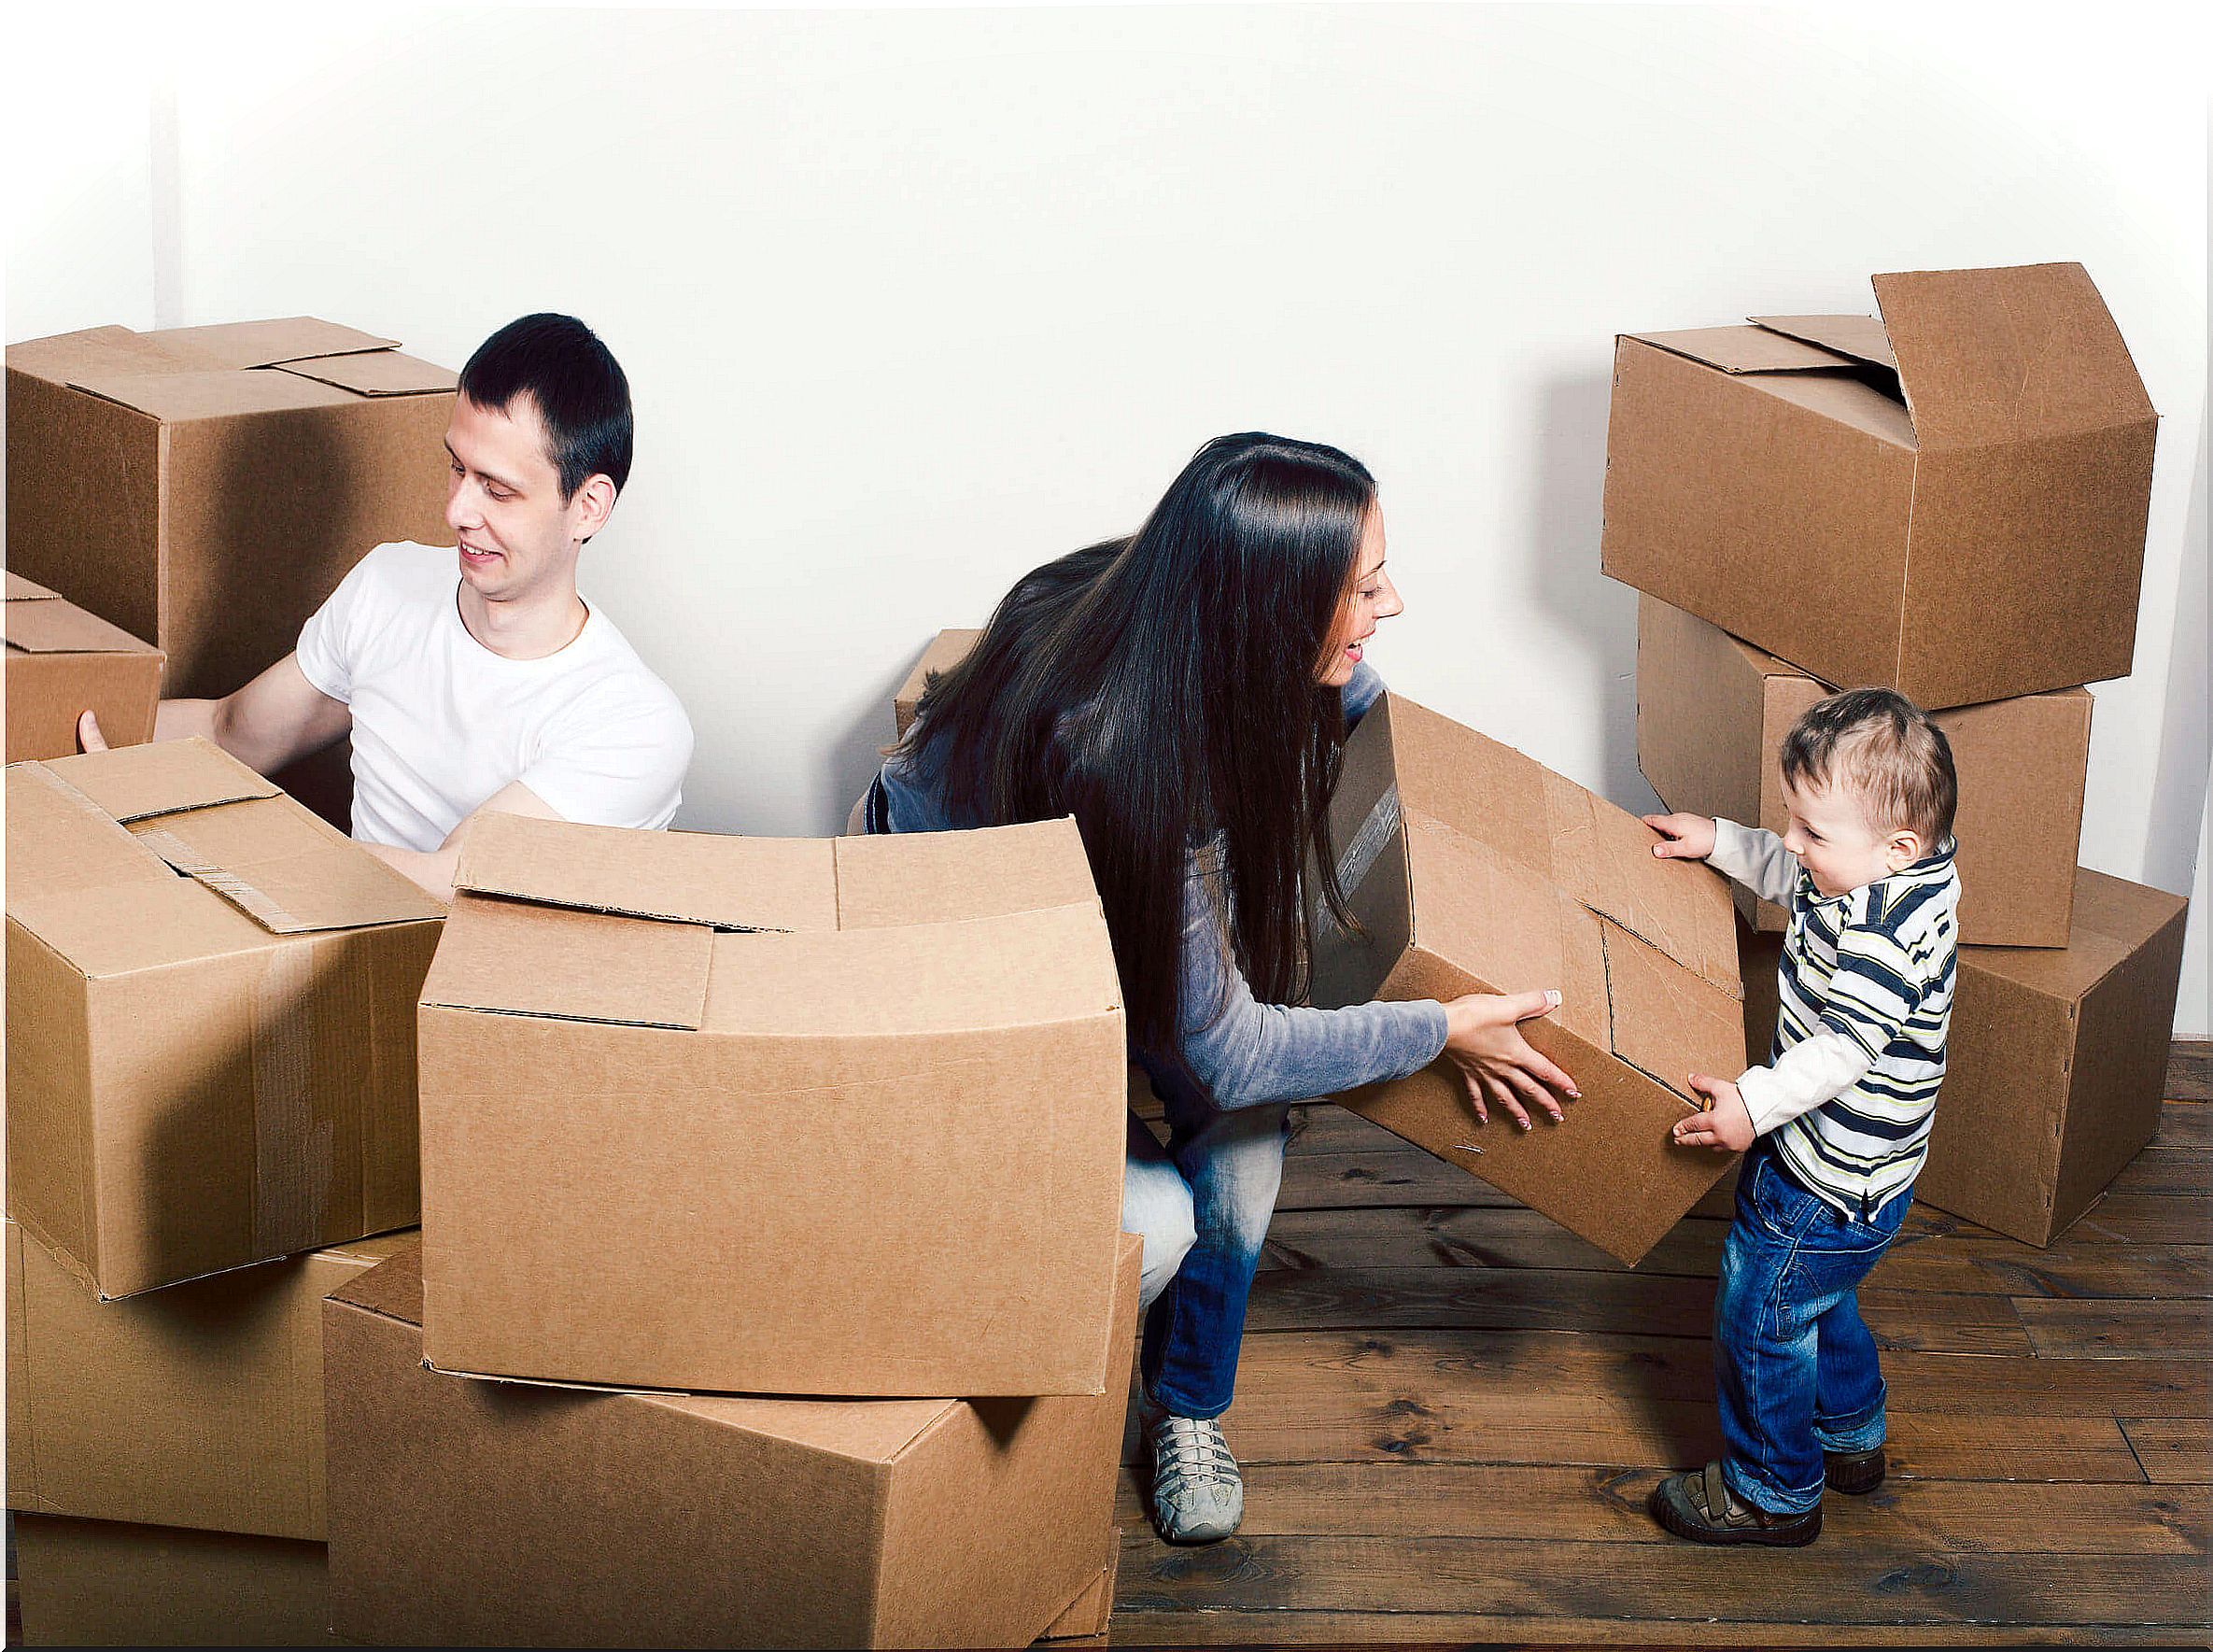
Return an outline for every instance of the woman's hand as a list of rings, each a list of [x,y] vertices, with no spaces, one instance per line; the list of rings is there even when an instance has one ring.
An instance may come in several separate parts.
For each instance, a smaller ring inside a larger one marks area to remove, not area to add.
[[[1518,1023],[1547,1013],[1561,1001],[1558,991],[1534,991],[1510,995],[1473,994],[1445,1003],[1449,1032],[1444,1052],[1460,1073],[1479,1123],[1487,1121],[1487,1103],[1496,1102],[1525,1131],[1532,1123],[1523,1102],[1544,1110],[1556,1123],[1564,1119],[1563,1108],[1551,1093],[1556,1091],[1572,1100],[1581,1095],[1572,1077],[1529,1045],[1519,1030]]]

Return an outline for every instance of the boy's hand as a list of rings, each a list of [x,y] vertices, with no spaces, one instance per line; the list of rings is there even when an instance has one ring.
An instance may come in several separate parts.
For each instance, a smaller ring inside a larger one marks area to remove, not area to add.
[[[1693,1072],[1689,1077],[1690,1087],[1711,1103],[1708,1110],[1681,1119],[1672,1126],[1671,1138],[1679,1145],[1707,1147],[1718,1151],[1744,1151],[1754,1143],[1755,1133],[1750,1114],[1735,1082]]]
[[[1691,813],[1678,812],[1642,816],[1643,824],[1663,835],[1663,840],[1651,846],[1655,857],[1706,859],[1715,847],[1717,829],[1714,818]]]

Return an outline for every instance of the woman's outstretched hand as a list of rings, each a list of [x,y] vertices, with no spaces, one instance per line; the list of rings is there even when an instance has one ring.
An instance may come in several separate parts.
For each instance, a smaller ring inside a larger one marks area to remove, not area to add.
[[[1487,1121],[1489,1103],[1497,1103],[1523,1130],[1532,1127],[1529,1108],[1541,1108],[1557,1123],[1564,1119],[1562,1105],[1554,1093],[1572,1101],[1581,1094],[1572,1077],[1528,1043],[1518,1027],[1521,1022],[1548,1013],[1561,1001],[1557,991],[1532,991],[1509,995],[1473,994],[1445,1003],[1449,1029],[1445,1052],[1459,1071],[1467,1089],[1479,1123]]]

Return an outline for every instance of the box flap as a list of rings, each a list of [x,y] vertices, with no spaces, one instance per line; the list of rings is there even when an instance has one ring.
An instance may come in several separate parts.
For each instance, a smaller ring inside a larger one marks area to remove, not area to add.
[[[245,912],[272,934],[288,935],[443,918],[445,910],[433,897],[288,798],[269,796],[208,808],[176,811],[138,822],[132,828],[139,842],[174,868]]]
[[[1678,1095],[1688,1107],[1700,1108],[1686,1080],[1693,1070],[1732,1080],[1741,1070],[1745,1050],[1742,1004],[1709,981],[1672,966],[1668,956],[1611,922],[1600,922],[1615,1055]]]
[[[1589,909],[1633,934],[1732,997],[1741,997],[1732,904],[1726,880],[1699,863],[1657,859],[1650,852],[1658,836],[1642,822],[1550,770],[1544,770],[1545,804],[1551,834],[1555,880]]]
[[[355,354],[322,357],[278,364],[271,370],[304,377],[367,396],[400,396],[449,391],[458,388],[458,376],[454,371],[390,350],[372,350]]]
[[[310,317],[291,318],[167,330],[153,335],[165,346],[205,357],[232,369],[250,369],[324,357],[396,348],[398,342]]]
[[[597,826],[497,812],[479,817],[464,840],[455,879],[457,888],[541,904],[741,930],[833,930],[839,925],[833,840],[754,838]]]
[[[327,1294],[326,1300],[374,1313],[419,1328],[423,1311],[420,1232],[396,1247],[390,1258],[366,1270]]]
[[[6,779],[7,907],[12,915],[32,893],[64,897],[80,891],[120,885],[167,884],[176,876],[91,798],[57,776],[47,763],[24,762],[7,766]]]
[[[2055,263],[1995,269],[1898,273],[1872,277],[1878,303],[1923,450],[1980,445],[2102,429],[2155,417],[2131,357],[2102,299],[2080,263]]]
[[[219,371],[227,365],[220,357],[173,342],[172,334],[140,334],[125,327],[108,326],[7,346],[6,356],[8,368],[56,384],[70,384],[77,376],[89,374],[152,374],[187,371]]]
[[[463,892],[449,915],[421,995],[424,1006],[695,1031],[703,1024],[713,931],[708,925],[538,905]]]
[[[197,738],[156,742],[48,761],[44,767],[104,810],[113,820],[123,823],[246,799],[277,797],[278,788],[212,743]]]
[[[6,603],[0,606],[0,621],[8,646],[25,653],[157,653],[155,649],[125,630],[30,582],[9,575]]]
[[[1793,372],[1847,369],[1854,365],[1854,358],[1761,326],[1737,326],[1628,334],[1634,339],[1731,374]]]
[[[1837,314],[1833,316],[1811,316],[1750,317],[1753,324],[1896,373],[1897,363],[1880,317]]]
[[[222,370],[161,373],[94,371],[71,374],[68,386],[169,423],[350,402],[357,399],[335,387],[289,374]]]
[[[1079,833],[1072,817],[1049,822],[958,831],[845,837],[833,840],[839,927],[859,929],[988,917],[1061,906],[1099,904]]]

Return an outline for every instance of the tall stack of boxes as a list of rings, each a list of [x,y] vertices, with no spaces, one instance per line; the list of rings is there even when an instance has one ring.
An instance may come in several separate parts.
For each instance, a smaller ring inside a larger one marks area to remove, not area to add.
[[[1797,713],[1838,686],[1890,685],[1930,711],[1951,742],[1957,771],[1961,941],[1947,1076],[1917,1196],[1940,1208],[2039,1246],[2078,1218],[2155,1130],[2180,964],[2185,901],[2078,867],[2093,682],[2127,675],[2132,662],[2156,419],[2117,327],[2079,264],[1876,275],[1879,316],[1768,317],[1743,326],[1626,335],[1617,340],[1604,499],[1603,571],[1639,589],[1639,764],[1667,807],[1783,830],[1777,746]],[[1783,912],[1741,895],[1753,1060],[1766,1059]]]

